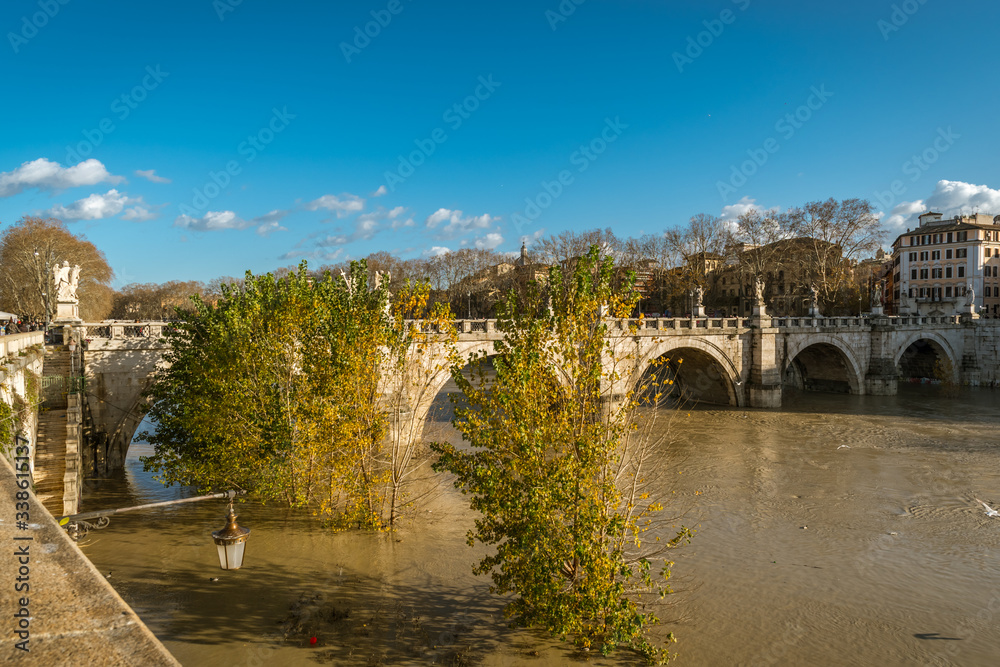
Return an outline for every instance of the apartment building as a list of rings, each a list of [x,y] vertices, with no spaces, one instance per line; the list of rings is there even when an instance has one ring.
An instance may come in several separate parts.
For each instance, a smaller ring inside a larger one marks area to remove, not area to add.
[[[962,308],[968,299],[967,291],[970,285],[974,293],[974,307],[976,312],[988,317],[1000,317],[1000,217],[980,214],[944,219],[942,213],[928,212],[919,216],[919,226],[900,235],[893,243],[893,260],[891,301],[887,304],[890,313],[899,314],[901,306],[908,307],[909,312],[925,314],[935,313],[950,314]]]

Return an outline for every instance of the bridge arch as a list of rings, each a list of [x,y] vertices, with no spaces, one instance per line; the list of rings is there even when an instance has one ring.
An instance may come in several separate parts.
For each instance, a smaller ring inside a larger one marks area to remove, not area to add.
[[[950,369],[949,381],[958,382],[960,375],[960,364],[954,349],[945,337],[931,331],[917,331],[906,337],[895,353],[894,360],[897,371],[901,378],[936,377],[936,362],[940,360],[946,362]]]
[[[850,347],[837,337],[825,335],[810,337],[790,343],[786,351],[782,372],[783,383],[794,385],[801,389],[858,394],[864,393],[864,378],[863,367]]]
[[[668,337],[651,346],[641,355],[627,386],[629,390],[637,386],[654,361],[668,354],[672,357],[679,356],[685,360],[686,365],[676,365],[675,370],[678,375],[678,383],[690,389],[697,382],[699,392],[692,392],[691,397],[702,401],[721,404],[723,395],[730,406],[742,406],[746,404],[745,393],[741,390],[743,383],[740,372],[733,360],[720,348],[710,341],[693,337]]]

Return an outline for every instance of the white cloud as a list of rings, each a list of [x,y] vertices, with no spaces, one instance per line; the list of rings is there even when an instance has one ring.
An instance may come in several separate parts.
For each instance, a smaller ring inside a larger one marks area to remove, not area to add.
[[[434,229],[443,223],[447,223],[440,229],[440,238],[446,238],[453,237],[477,229],[488,229],[492,223],[500,220],[487,214],[479,216],[464,216],[462,210],[452,210],[440,208],[426,219],[426,224],[428,228]]]
[[[135,174],[148,180],[154,183],[167,184],[171,183],[172,180],[155,174],[155,170],[136,170]]]
[[[496,232],[492,232],[487,234],[483,237],[476,239],[474,244],[477,249],[483,249],[492,250],[502,244],[504,240],[501,234]]]
[[[95,159],[89,159],[71,167],[62,167],[59,163],[40,158],[30,162],[26,162],[11,172],[0,172],[0,197],[7,197],[15,195],[27,189],[36,188],[40,190],[60,190],[74,187],[94,185],[105,181],[114,184],[122,182],[124,177],[111,175],[102,163]]]
[[[266,235],[276,231],[287,230],[278,222],[287,215],[289,211],[275,210],[265,215],[248,220],[241,219],[234,211],[208,212],[200,218],[196,218],[186,215],[179,215],[174,222],[174,226],[197,231],[216,231],[232,229],[239,230],[255,228],[258,234]]]
[[[744,195],[737,203],[729,205],[723,207],[720,214],[720,218],[725,221],[735,220],[744,213],[751,210],[763,211],[763,208],[756,204],[756,200]]]
[[[289,211],[285,210],[274,210],[265,215],[256,217],[250,221],[250,226],[256,226],[256,233],[262,236],[266,236],[277,231],[287,231],[286,227],[280,225],[280,221],[288,215]]]
[[[141,202],[141,198],[137,199],[131,199],[123,193],[119,193],[115,188],[104,194],[94,193],[83,199],[78,200],[66,206],[57,205],[42,214],[46,217],[54,217],[65,221],[88,220],[97,220],[119,215],[127,205]],[[125,217],[125,219],[135,219],[132,217]]]
[[[957,181],[940,180],[936,184],[933,192],[927,199],[902,202],[893,208],[885,223],[891,231],[898,233],[907,227],[912,228],[919,224],[918,216],[924,212],[931,211],[942,213],[945,218],[976,212],[994,215],[1000,214],[1000,190],[991,188],[985,185],[978,185]]]
[[[403,206],[398,206],[387,212],[386,216],[391,222],[391,227],[393,230],[405,227],[412,227],[416,224],[412,217],[402,217],[406,210]]]
[[[344,193],[338,196],[334,195],[325,195],[305,205],[306,210],[314,211],[322,208],[332,212],[335,212],[338,218],[362,211],[364,207],[364,199],[352,194]]]
[[[976,185],[964,182],[941,180],[936,185],[934,192],[926,201],[927,208],[942,213],[949,217],[963,213],[969,214],[976,212],[994,215],[1000,214],[1000,190],[990,188],[985,185]]]
[[[425,257],[435,257],[443,255],[452,251],[449,248],[440,246],[434,246],[427,250],[422,253]]]
[[[902,231],[907,221],[911,219],[916,221],[916,217],[927,210],[922,200],[918,200],[913,202],[904,202],[894,207],[883,224],[892,231]]]
[[[156,213],[151,212],[146,206],[136,206],[135,207],[127,209],[122,216],[123,220],[138,222],[144,222],[158,217]]]
[[[520,237],[521,243],[528,247],[530,247],[539,240],[544,237],[545,229],[539,229],[529,236],[528,235],[524,235]],[[518,250],[515,254],[519,255],[520,251]]]
[[[384,184],[371,194],[372,197],[380,197],[388,194],[388,190]]]
[[[376,234],[379,229],[379,216],[372,213],[362,215],[358,218],[355,227],[355,231],[350,240],[366,240],[370,239]]]
[[[243,220],[233,211],[210,212],[199,218],[195,218],[186,214],[178,216],[174,222],[174,226],[190,229],[194,231],[213,231],[227,229],[245,229],[248,225],[247,221]]]

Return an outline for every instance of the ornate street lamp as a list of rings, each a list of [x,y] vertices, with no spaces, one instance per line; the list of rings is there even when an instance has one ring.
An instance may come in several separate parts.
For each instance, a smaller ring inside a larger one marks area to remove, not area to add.
[[[211,499],[225,498],[229,500],[227,524],[222,530],[211,532],[219,551],[221,569],[232,570],[239,569],[242,565],[246,542],[251,530],[238,526],[233,505],[234,497],[246,491],[228,491],[219,493],[190,498],[153,503],[131,507],[95,511],[59,517],[57,522],[66,529],[73,540],[77,541],[83,537],[91,530],[105,528],[110,522],[110,516],[126,512],[156,508]]]
[[[213,532],[212,536],[218,549],[221,569],[228,570],[239,569],[242,565],[247,538],[250,533],[250,529],[240,527],[236,522],[237,515],[235,513],[232,500],[230,500],[227,516],[227,524],[222,530]]]

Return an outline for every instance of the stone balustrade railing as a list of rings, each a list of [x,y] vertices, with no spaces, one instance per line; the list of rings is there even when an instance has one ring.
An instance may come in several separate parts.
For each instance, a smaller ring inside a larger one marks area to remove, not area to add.
[[[172,323],[161,321],[128,322],[124,321],[105,321],[101,322],[87,322],[74,326],[85,330],[84,338],[89,339],[101,338],[106,339],[133,339],[137,338],[156,339],[162,336],[164,328],[169,327]]]
[[[36,331],[0,336],[0,357],[15,356],[21,351],[32,346],[44,344],[44,332],[40,330]]]
[[[746,317],[687,317],[683,318],[639,318],[613,320],[610,325],[611,331],[632,332],[651,335],[657,332],[688,330],[732,330],[749,328],[753,320]],[[122,339],[148,338],[153,339],[159,338],[170,322],[160,321],[128,322],[124,321],[86,322],[78,326],[86,330],[85,338]],[[763,317],[762,322],[773,328],[867,328],[873,319],[867,316],[809,317]],[[884,317],[890,325],[902,326],[961,324],[961,315],[929,316],[913,316]],[[462,319],[451,321],[459,335],[495,335],[497,331],[497,319]],[[408,322],[410,327],[418,326],[426,333],[440,333],[438,323],[413,321]],[[16,341],[26,336],[39,337],[38,341],[23,344],[23,348],[40,341],[41,331],[4,337],[0,339],[18,345]],[[1000,319],[986,321],[1000,323]]]

